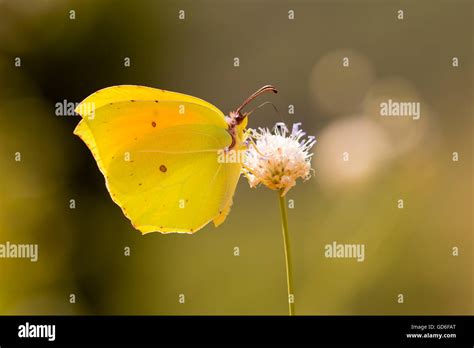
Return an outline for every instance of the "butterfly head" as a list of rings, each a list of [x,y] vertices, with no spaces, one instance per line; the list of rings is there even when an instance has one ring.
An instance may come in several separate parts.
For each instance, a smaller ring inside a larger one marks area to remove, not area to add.
[[[256,98],[262,94],[270,91],[276,93],[278,92],[276,88],[270,85],[265,85],[248,97],[235,111],[231,111],[227,117],[226,115],[226,121],[228,125],[228,131],[232,138],[232,143],[229,149],[231,149],[235,146],[236,142],[236,128],[245,120],[249,113],[242,112],[242,109]]]
[[[270,85],[265,85],[255,92],[244,101],[235,111],[231,111],[227,117],[226,115],[226,120],[229,125],[229,128],[235,127],[241,124],[248,115],[248,113],[242,112],[242,109],[256,98],[262,94],[266,92],[272,92],[277,93],[278,91],[276,88]]]

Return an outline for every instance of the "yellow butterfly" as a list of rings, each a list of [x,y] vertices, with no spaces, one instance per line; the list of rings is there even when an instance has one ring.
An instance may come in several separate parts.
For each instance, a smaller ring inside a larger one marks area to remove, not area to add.
[[[218,160],[223,152],[244,150],[246,146],[245,131],[248,113],[242,113],[242,109],[257,96],[268,91],[278,92],[271,86],[264,86],[249,97],[237,109],[226,116],[215,106],[201,99],[188,95],[142,86],[120,85],[99,90],[88,97],[77,106],[76,111],[83,117],[74,131],[88,146],[105,178],[106,185],[113,201],[119,206],[135,228],[144,233],[157,231],[164,233],[176,232],[193,233],[213,221],[216,227],[223,222],[230,210],[232,199],[242,168],[242,163]]]

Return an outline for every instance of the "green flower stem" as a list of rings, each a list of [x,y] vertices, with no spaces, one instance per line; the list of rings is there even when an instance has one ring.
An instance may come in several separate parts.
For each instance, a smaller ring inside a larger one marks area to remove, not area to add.
[[[295,308],[293,286],[292,261],[291,254],[291,249],[289,236],[288,225],[287,212],[285,196],[282,196],[283,190],[278,191],[280,207],[282,228],[285,253],[286,268],[287,282],[288,300],[289,308],[289,315],[291,316],[295,315]]]

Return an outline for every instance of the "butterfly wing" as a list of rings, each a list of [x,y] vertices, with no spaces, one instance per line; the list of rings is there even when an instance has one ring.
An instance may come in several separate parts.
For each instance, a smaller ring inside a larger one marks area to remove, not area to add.
[[[96,109],[111,103],[123,102],[132,100],[137,101],[173,101],[188,102],[204,106],[212,110],[223,119],[224,115],[216,106],[206,101],[196,97],[180,93],[138,85],[119,85],[101,89],[95,92],[82,101],[80,105],[77,108],[77,112],[81,114],[84,117],[90,113],[92,105]]]
[[[193,233],[212,220],[222,222],[228,212],[240,174],[241,166],[237,163],[219,163],[219,152],[231,144],[232,140],[227,130],[227,125],[222,114],[202,102],[198,103],[155,99],[149,101],[140,99],[114,101],[102,97],[96,106],[93,118],[86,117],[86,112],[75,131],[89,147],[105,177],[107,187],[114,201],[119,205],[135,227],[144,233],[155,231]],[[129,89],[127,98],[136,97]],[[97,103],[89,97],[85,101]]]

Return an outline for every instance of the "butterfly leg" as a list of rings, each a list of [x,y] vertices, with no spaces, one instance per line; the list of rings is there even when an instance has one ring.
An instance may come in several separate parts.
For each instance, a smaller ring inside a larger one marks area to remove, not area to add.
[[[258,148],[255,142],[252,138],[249,138],[250,142],[250,146],[251,144],[255,150],[260,156],[265,157],[266,157]]]
[[[249,167],[248,167],[244,164],[242,162],[242,167],[246,170],[242,170],[242,173],[250,182],[251,178],[249,177],[249,173],[252,174],[252,172]]]

